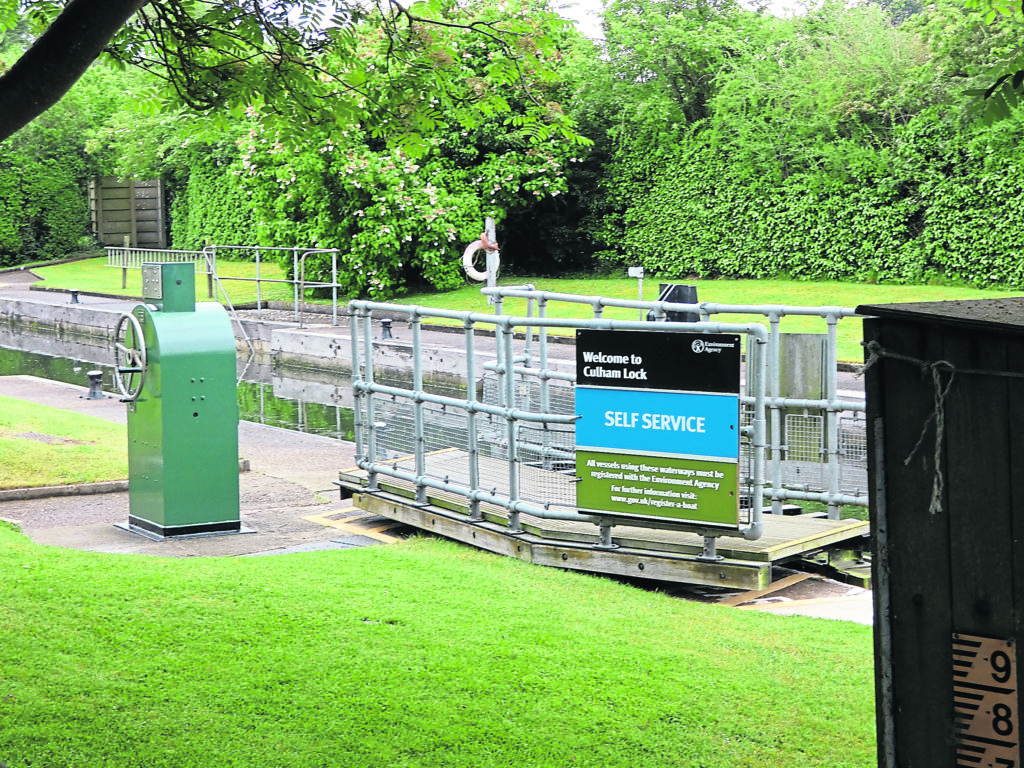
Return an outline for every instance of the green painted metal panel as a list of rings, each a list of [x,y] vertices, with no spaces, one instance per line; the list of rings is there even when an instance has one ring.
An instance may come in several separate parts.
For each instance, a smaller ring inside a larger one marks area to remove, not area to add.
[[[142,304],[133,310],[143,329],[149,358],[145,383],[139,399],[130,405],[128,422],[131,524],[164,535],[239,530],[238,447],[238,413],[236,383],[235,340],[227,313],[218,305],[200,304],[192,311],[160,311]]]

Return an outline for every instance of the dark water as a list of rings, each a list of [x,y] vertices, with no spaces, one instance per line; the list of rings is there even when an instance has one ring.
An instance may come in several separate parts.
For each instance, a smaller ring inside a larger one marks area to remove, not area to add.
[[[248,379],[238,383],[238,398],[241,419],[248,421],[345,440],[354,440],[352,411],[342,406],[312,401],[308,399],[282,397],[277,394],[268,366],[241,365]],[[89,387],[88,371],[102,370],[102,390],[113,395],[117,392],[113,379],[112,366],[90,362],[62,355],[60,340],[40,336],[38,346],[53,350],[53,354],[26,351],[0,346],[0,375],[31,375],[49,380]],[[279,383],[283,382],[293,388],[301,388],[302,381],[298,370],[273,372],[273,379]],[[343,385],[345,379],[336,376],[339,385]]]

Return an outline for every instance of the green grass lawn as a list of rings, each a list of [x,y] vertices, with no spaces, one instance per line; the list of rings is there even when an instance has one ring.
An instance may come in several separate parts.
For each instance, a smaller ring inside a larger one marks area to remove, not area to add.
[[[92,416],[79,414],[0,396],[0,489],[34,487],[124,479],[128,478],[126,428]]]
[[[782,280],[680,280],[697,285],[699,301],[733,305],[829,306],[855,308],[859,305],[994,298],[1022,295],[1020,291],[991,290],[946,286],[904,286]],[[639,297],[636,279],[614,278],[565,279],[524,278],[519,280],[501,280],[502,285],[530,282],[536,289],[562,293],[573,293],[634,300]],[[476,287],[468,286],[457,291],[413,294],[397,299],[398,303],[415,304],[453,310],[493,313],[494,309]],[[840,361],[862,362],[862,322],[857,318],[841,320],[838,326],[838,352]],[[823,319],[797,316],[785,316],[781,322],[781,331],[792,333],[824,333],[827,329]],[[548,315],[554,317],[588,318],[594,316],[590,305],[560,303],[548,307]],[[734,323],[768,322],[762,315],[714,315],[714,321]],[[506,299],[502,306],[503,315],[526,315],[526,299]],[[638,310],[609,307],[602,314],[604,318],[638,320]],[[644,280],[644,300],[653,301],[658,299],[658,280]],[[553,330],[556,334],[570,331]]]
[[[699,300],[721,304],[745,305],[837,306],[854,308],[859,305],[992,298],[1021,295],[1019,291],[984,290],[955,286],[909,286],[785,280],[696,280]],[[141,295],[141,279],[138,270],[128,270],[128,288],[121,290],[121,270],[104,266],[105,258],[95,258],[33,270],[46,279],[40,285],[119,295]],[[563,279],[514,277],[501,280],[502,285],[517,285],[529,282],[540,290],[627,299],[638,299],[637,280],[625,278],[585,278]],[[455,310],[494,313],[477,286],[467,286],[455,291],[410,293],[400,298],[397,302]],[[256,283],[235,281],[229,278],[255,277],[255,265],[251,263],[220,261],[217,269],[234,304],[256,302]],[[861,320],[854,318],[839,323],[839,360],[857,362],[863,361]],[[782,331],[797,333],[820,333],[826,330],[823,320],[789,315],[782,320]],[[549,316],[576,318],[592,317],[592,310],[589,305],[559,304],[548,308]],[[273,283],[262,286],[262,300],[293,301],[291,286]],[[606,308],[602,316],[614,319],[638,319],[638,310]],[[508,299],[503,308],[504,314],[526,315],[526,300]],[[717,321],[741,323],[765,322],[763,317],[751,315],[719,315]],[[644,283],[644,300],[657,300],[658,279],[646,279]],[[275,264],[263,263],[260,277],[281,278],[284,272]],[[205,275],[197,275],[197,298],[205,301],[207,292]]]
[[[126,287],[122,289],[122,269],[106,267],[106,257],[98,257],[52,266],[34,267],[32,271],[45,279],[36,284],[45,287],[115,295],[142,296],[141,270],[128,269]],[[256,282],[234,280],[230,278],[255,278],[255,263],[218,260],[217,269],[223,285],[233,304],[256,302]],[[263,301],[293,301],[293,292],[291,286],[280,283],[260,283],[260,293]],[[284,278],[284,273],[280,266],[272,262],[261,262],[259,278],[279,280]],[[198,301],[208,301],[208,283],[206,274],[196,274],[196,296]],[[224,299],[215,287],[215,296],[218,301]]]
[[[252,767],[502,766],[732,768],[866,768],[875,764],[871,629],[855,624],[773,616],[676,600],[594,577],[543,568],[431,539],[363,549],[253,558],[162,558],[100,554],[41,547],[0,523],[0,760],[10,767]]]

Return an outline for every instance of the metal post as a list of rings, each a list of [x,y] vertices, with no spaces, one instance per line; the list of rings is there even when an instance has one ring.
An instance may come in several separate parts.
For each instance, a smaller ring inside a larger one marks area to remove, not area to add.
[[[752,503],[749,528],[744,531],[744,536],[750,540],[754,540],[760,537],[763,531],[762,512],[764,503],[765,477],[765,458],[766,434],[765,411],[766,373],[764,341],[751,334],[748,338],[748,347],[747,351],[748,365],[755,364],[755,407],[753,423],[753,461],[754,469]]]
[[[826,447],[828,482],[828,491],[830,495],[838,496],[840,489],[840,461],[838,413],[831,405],[826,412]],[[826,319],[828,329],[826,355],[827,364],[826,379],[826,397],[830,404],[837,400],[838,381],[837,362],[837,327],[838,319],[835,314],[829,313]],[[841,513],[841,504],[831,501],[828,505],[828,519],[839,520]]]
[[[207,282],[208,298],[213,299],[215,295],[214,291],[214,287],[216,275],[216,246],[211,246],[210,256],[206,258],[207,270]],[[205,248],[204,255],[205,257]]]
[[[470,488],[480,488],[478,435],[476,411],[474,407],[477,401],[476,384],[476,368],[474,334],[474,322],[467,317],[464,322],[465,345],[466,353],[467,435],[467,444],[469,479]],[[480,510],[480,501],[473,497],[469,502],[469,516],[472,521],[483,521],[483,516]]]
[[[703,549],[702,554],[697,557],[698,560],[704,561],[717,562],[724,559],[722,556],[717,554],[717,537],[706,535],[703,538]]]
[[[353,394],[353,421],[355,444],[355,456],[357,461],[365,458],[362,429],[361,413],[365,394],[360,386],[362,382],[361,369],[361,358],[359,341],[360,323],[357,311],[349,306],[351,361],[351,378]]]
[[[298,248],[293,248],[293,275],[294,313],[294,321],[298,323],[300,321],[299,300],[299,281],[298,277],[299,265]]]
[[[524,327],[524,367],[531,368],[532,358],[533,336],[533,326],[529,325]],[[534,301],[533,297],[527,297],[526,318],[532,318],[534,309]]]
[[[781,346],[780,331],[781,314],[777,311],[772,311],[769,315],[769,326],[770,330],[767,353],[768,357],[768,395],[773,398],[780,397],[781,384],[780,355]],[[773,403],[770,407],[770,452],[772,465],[771,482],[773,490],[782,489],[782,429],[781,408]],[[783,500],[772,497],[772,514],[783,514]]]
[[[616,549],[619,545],[615,544],[612,538],[612,530],[613,526],[608,524],[599,524],[599,541],[594,547],[598,549]]]
[[[300,303],[299,308],[298,320],[300,329],[304,327],[304,314],[305,292],[305,262],[309,252],[303,252],[299,260],[299,274],[298,291]]]
[[[257,309],[258,317],[262,318],[261,280],[261,253],[258,247],[255,252],[256,254],[256,260],[255,264],[256,268],[256,287]]]
[[[499,333],[498,340],[504,350],[506,406],[508,413],[506,417],[507,429],[506,437],[508,445],[507,454],[509,482],[509,494],[510,504],[508,516],[508,529],[510,533],[517,534],[522,532],[519,513],[515,507],[515,503],[519,501],[518,464],[518,454],[516,444],[516,421],[513,414],[515,401],[514,392],[514,377],[511,370],[513,355],[513,329],[503,324],[497,327]]]
[[[127,286],[127,279],[128,263],[130,255],[130,236],[125,235],[123,240],[124,250],[124,258],[122,262],[122,280],[121,289],[124,290]]]
[[[331,255],[332,257],[332,326],[338,326],[337,312],[338,286],[337,250],[333,250]]]
[[[497,365],[496,372],[498,376],[497,387],[498,405],[511,408],[512,404],[505,401],[506,396],[505,377],[512,375],[514,363],[511,358],[505,359],[505,349],[501,341],[501,326],[495,325]],[[492,298],[495,311],[495,315],[500,317],[503,313],[503,296],[499,293]]]
[[[548,377],[548,366],[547,329],[545,325],[541,324],[538,329],[538,339],[540,370],[540,407],[542,413],[551,413],[550,392],[550,381]],[[542,465],[544,469],[551,469],[551,442],[550,431],[545,423],[542,445],[543,452]],[[542,298],[538,303],[538,314],[541,319],[545,318],[547,301]]]
[[[414,449],[416,472],[417,478],[422,478],[426,473],[423,401],[421,396],[423,388],[423,375],[421,357],[421,317],[414,306],[410,318],[413,352],[414,433]],[[417,480],[415,500],[420,504],[425,504],[427,500],[426,493],[426,486]]]
[[[499,253],[497,249],[485,249],[487,277],[487,287],[495,287],[497,283],[497,275],[499,260]],[[488,242],[493,245],[497,244],[495,223],[494,219],[490,217],[485,217],[485,232]]]
[[[368,384],[373,384],[373,355],[372,324],[369,308],[363,311],[362,321],[364,358],[363,363],[363,379]],[[376,426],[374,398],[372,392],[367,391],[365,411],[366,415],[366,422],[365,426],[369,431],[368,445],[363,447],[367,450],[369,462],[374,465],[378,460],[375,430]],[[368,471],[367,483],[370,490],[378,490],[378,479],[377,472]],[[353,333],[353,340],[357,335]]]

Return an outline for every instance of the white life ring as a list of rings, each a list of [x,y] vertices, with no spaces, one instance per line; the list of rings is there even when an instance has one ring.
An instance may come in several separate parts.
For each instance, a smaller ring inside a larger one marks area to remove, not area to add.
[[[488,277],[487,272],[477,269],[474,265],[474,259],[478,251],[482,250],[486,253],[491,250],[498,250],[485,247],[483,238],[470,243],[466,248],[462,256],[462,264],[465,274],[472,280],[480,282],[486,281]],[[498,259],[496,254],[495,263],[497,269]]]

